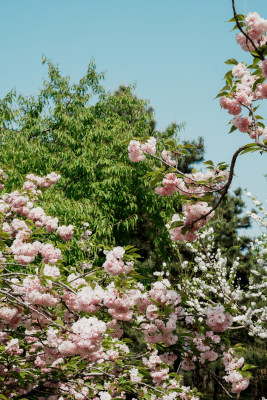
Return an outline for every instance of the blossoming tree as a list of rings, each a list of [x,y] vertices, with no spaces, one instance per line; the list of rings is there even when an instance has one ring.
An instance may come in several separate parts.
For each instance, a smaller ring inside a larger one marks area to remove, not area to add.
[[[224,285],[223,297],[204,304],[194,301],[194,294],[185,282],[178,287],[174,287],[166,275],[159,273],[152,284],[143,284],[143,277],[135,270],[134,262],[138,254],[132,246],[107,248],[95,242],[87,226],[60,225],[59,218],[47,214],[40,204],[41,194],[60,179],[60,174],[52,172],[42,177],[28,173],[22,188],[2,195],[0,203],[1,220],[0,233],[1,237],[0,340],[0,386],[2,399],[36,399],[40,400],[89,399],[100,400],[121,399],[172,400],[176,399],[199,400],[198,389],[184,386],[181,370],[193,370],[198,362],[207,368],[214,361],[222,359],[225,369],[224,382],[219,382],[227,394],[238,394],[249,385],[251,365],[246,365],[239,346],[231,347],[225,333],[239,323],[235,307],[236,291],[229,300],[229,286]],[[186,153],[188,145],[176,147],[171,139],[160,155],[156,154],[156,138],[148,138],[146,142],[132,141],[129,146],[130,159],[134,162],[143,161],[148,154],[159,160],[165,167],[151,173],[155,183],[163,182],[155,191],[163,197],[179,191],[182,200],[184,216],[174,215],[169,230],[173,241],[183,240],[193,242],[198,238],[198,231],[205,226],[229,189],[238,155],[251,150],[267,151],[266,128],[258,121],[253,102],[267,97],[265,93],[266,63],[265,59],[267,22],[254,13],[245,17],[237,15],[234,8],[234,17],[242,35],[238,40],[256,58],[251,67],[232,61],[236,66],[226,76],[227,84],[221,93],[221,105],[235,116],[232,122],[233,127],[248,133],[253,142],[237,150],[233,157],[228,174],[225,162],[215,166],[208,161],[209,172],[184,174],[178,169],[179,157]],[[140,334],[141,350],[137,351],[125,333],[128,327]],[[248,118],[240,115],[242,107],[250,112]],[[8,177],[1,171],[1,186]]]
[[[57,218],[46,215],[44,209],[36,205],[42,189],[50,186],[58,181],[59,175],[52,173],[44,177],[28,174],[22,190],[3,195],[1,202],[2,225],[1,232],[1,304],[0,308],[2,352],[0,358],[2,398],[62,399],[67,398],[83,399],[90,398],[99,399],[122,398],[172,399],[179,398],[198,399],[197,391],[183,385],[181,376],[173,370],[172,366],[178,359],[181,369],[190,370],[198,359],[202,364],[216,360],[225,348],[222,334],[232,325],[233,320],[222,305],[210,306],[200,314],[192,313],[186,293],[181,296],[162,275],[148,288],[143,285],[134,269],[135,249],[130,246],[104,250],[104,260],[98,247],[92,244],[91,254],[83,257],[80,248],[80,262],[68,267],[68,249],[76,245],[78,251],[82,244],[75,243],[73,236],[73,226],[60,226]],[[231,348],[228,353],[224,351],[227,375],[233,384],[233,392],[237,393],[247,387],[250,374],[245,369],[242,375],[239,371],[244,362]],[[124,328],[129,325],[143,335],[143,351],[137,354],[132,352],[129,340],[124,335]],[[91,236],[87,229],[83,236]]]

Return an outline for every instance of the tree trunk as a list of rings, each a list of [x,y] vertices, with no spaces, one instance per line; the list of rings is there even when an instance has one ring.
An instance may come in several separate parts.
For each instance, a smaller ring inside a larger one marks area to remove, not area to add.
[[[218,397],[220,389],[220,386],[217,380],[214,377],[214,381],[213,396],[213,400],[217,400],[219,399]],[[219,369],[217,366],[215,370],[215,375],[218,376],[219,376]]]

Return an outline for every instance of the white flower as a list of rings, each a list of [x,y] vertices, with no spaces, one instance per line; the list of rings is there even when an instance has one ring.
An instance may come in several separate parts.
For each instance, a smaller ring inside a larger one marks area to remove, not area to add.
[[[111,400],[111,397],[109,393],[107,392],[99,392],[99,394],[100,400]]]

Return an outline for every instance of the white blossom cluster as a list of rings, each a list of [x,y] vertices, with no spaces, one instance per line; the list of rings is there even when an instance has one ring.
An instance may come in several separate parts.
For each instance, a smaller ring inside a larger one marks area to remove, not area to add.
[[[265,211],[265,210],[262,203],[259,200],[252,196],[250,192],[247,192],[247,195],[252,201],[256,207],[257,209],[257,213],[255,212],[248,211],[247,214],[248,215],[255,221],[258,222],[261,228],[267,228],[267,211]]]
[[[238,271],[241,266],[239,256],[234,259],[230,266],[221,249],[216,247],[213,234],[214,234],[213,228],[209,228],[198,235],[197,241],[193,243],[187,243],[187,247],[194,255],[194,260],[192,264],[187,261],[181,262],[182,278],[182,282],[178,286],[179,289],[184,289],[191,296],[187,303],[192,309],[192,314],[197,314],[200,321],[205,314],[207,307],[218,302],[227,305],[231,308],[235,325],[246,328],[251,336],[257,336],[261,338],[267,338],[267,236],[264,232],[261,238],[257,238],[250,242],[250,246],[253,256],[253,265],[251,265],[249,283],[246,287],[241,287],[241,283],[238,277]],[[259,209],[261,216],[257,216],[257,221],[260,223],[263,230],[266,228],[266,217],[267,213],[263,210],[262,204],[253,198],[254,203]],[[255,220],[254,213],[248,214]]]

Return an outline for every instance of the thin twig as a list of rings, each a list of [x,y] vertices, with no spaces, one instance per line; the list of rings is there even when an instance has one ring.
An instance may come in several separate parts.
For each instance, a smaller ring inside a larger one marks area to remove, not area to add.
[[[230,398],[234,398],[233,397],[221,383],[218,379],[216,375],[211,371],[210,371],[212,375],[222,388]]]

